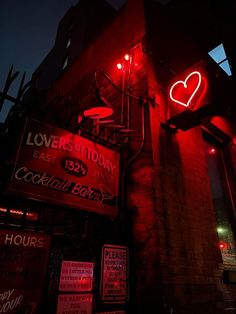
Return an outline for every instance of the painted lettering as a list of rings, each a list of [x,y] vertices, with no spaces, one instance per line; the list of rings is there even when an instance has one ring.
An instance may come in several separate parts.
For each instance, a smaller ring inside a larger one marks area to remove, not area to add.
[[[63,151],[74,152],[82,154],[85,158],[98,166],[104,168],[109,174],[113,175],[115,170],[117,166],[116,163],[113,163],[102,154],[99,153],[99,151],[81,144],[66,137],[62,137],[51,134],[51,135],[44,133],[37,133],[33,134],[33,132],[28,132],[25,143],[26,146],[34,146],[38,148],[42,147],[54,149]],[[55,159],[53,155],[43,152],[38,152],[34,151],[33,156],[34,158],[53,163]]]
[[[21,305],[21,303],[23,299],[23,295],[20,295],[18,296],[13,299],[9,300],[9,299],[8,297],[7,301],[2,304],[0,304],[0,313],[6,313],[11,312],[20,305]],[[15,290],[13,289],[12,289],[13,291]]]
[[[37,248],[43,247],[44,243],[44,239],[41,237],[30,236],[18,234],[6,234],[4,244],[7,245],[19,246],[30,247],[39,247]]]
[[[23,181],[28,183],[32,183],[35,185],[39,185],[47,187],[65,192],[68,191],[68,190],[71,185],[71,181],[67,180],[59,179],[54,176],[47,175],[46,173],[41,174],[37,173],[32,172],[34,171],[29,171],[28,168],[23,166],[18,169],[15,173],[15,179],[19,181]]]
[[[14,289],[10,289],[12,290],[8,290],[0,294],[0,302],[2,302],[6,300],[10,300],[9,299],[14,291]]]

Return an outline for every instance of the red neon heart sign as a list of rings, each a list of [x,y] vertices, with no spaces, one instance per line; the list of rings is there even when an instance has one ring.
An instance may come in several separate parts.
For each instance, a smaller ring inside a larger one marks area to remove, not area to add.
[[[202,80],[200,72],[196,71],[194,71],[189,74],[184,81],[180,80],[174,83],[170,89],[170,96],[171,100],[183,106],[188,107],[190,104],[193,98],[198,91],[200,87]]]

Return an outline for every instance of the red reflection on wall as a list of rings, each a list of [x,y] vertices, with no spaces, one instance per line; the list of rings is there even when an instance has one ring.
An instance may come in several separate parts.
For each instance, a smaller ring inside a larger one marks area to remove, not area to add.
[[[169,95],[171,100],[175,103],[182,106],[191,108],[192,109],[197,106],[201,105],[202,100],[206,93],[207,89],[207,81],[205,77],[203,76],[201,72],[197,71],[192,71],[186,76],[181,80],[176,81],[170,88]]]
[[[222,131],[230,137],[234,138],[235,137],[236,129],[235,125],[233,124],[228,120],[225,117],[221,116],[215,116],[210,119],[211,124],[212,124]]]

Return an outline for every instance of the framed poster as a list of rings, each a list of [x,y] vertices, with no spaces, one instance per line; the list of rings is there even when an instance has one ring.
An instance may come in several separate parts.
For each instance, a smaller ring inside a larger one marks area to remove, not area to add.
[[[100,298],[103,303],[126,303],[128,300],[128,247],[124,246],[112,245],[104,245],[102,249],[101,273],[100,294]]]

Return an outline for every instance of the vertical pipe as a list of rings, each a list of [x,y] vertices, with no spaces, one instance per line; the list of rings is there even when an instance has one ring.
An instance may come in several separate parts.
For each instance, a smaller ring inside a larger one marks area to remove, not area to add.
[[[132,63],[133,59],[133,55],[130,55],[129,66],[128,70],[127,87],[127,91],[129,95],[131,91],[130,92],[130,87],[131,71]],[[130,106],[130,98],[128,95],[127,100],[127,127],[129,130],[130,126],[130,118],[131,120],[130,113],[131,115]]]
[[[122,94],[121,92],[121,125],[125,124],[124,123],[124,101],[125,97],[123,96],[125,96],[123,92]],[[124,93],[125,86],[125,74],[124,67],[122,67],[122,76],[121,80],[122,80],[121,84],[122,84],[121,88]]]

